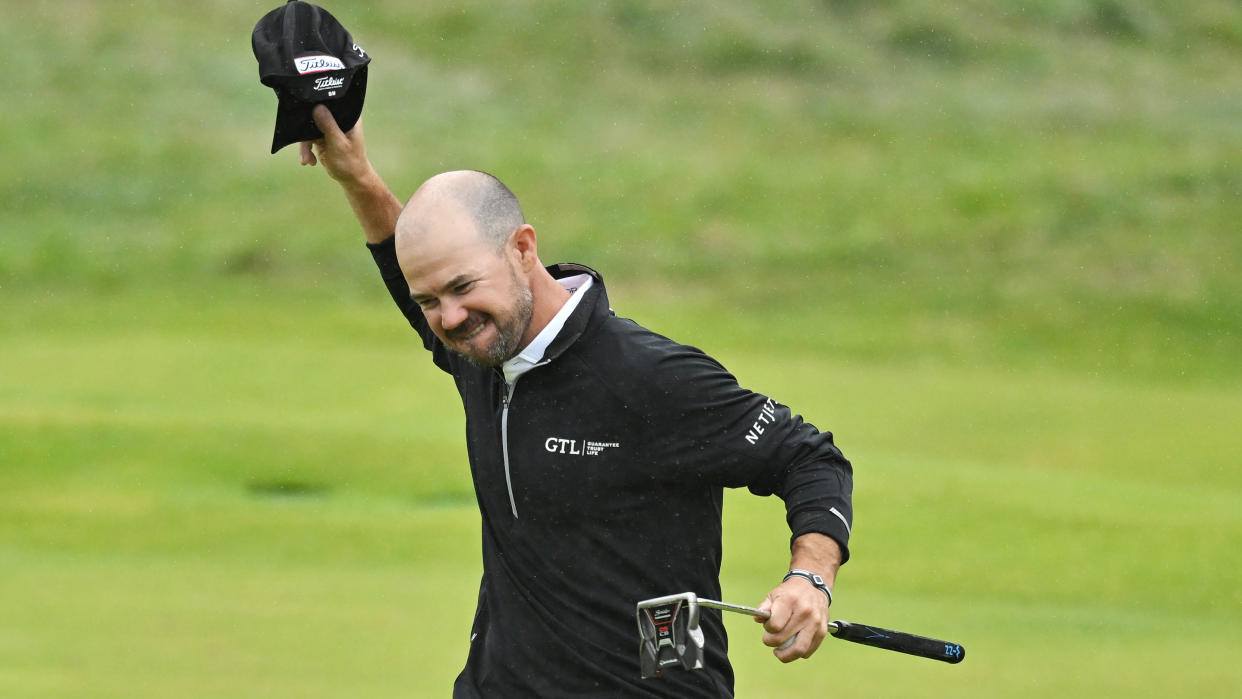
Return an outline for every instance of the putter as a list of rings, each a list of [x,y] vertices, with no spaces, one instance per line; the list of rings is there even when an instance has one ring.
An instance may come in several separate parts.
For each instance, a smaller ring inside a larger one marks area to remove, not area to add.
[[[696,593],[688,592],[640,601],[637,605],[636,614],[640,637],[640,664],[643,678],[659,677],[665,667],[679,665],[687,670],[702,669],[704,636],[699,625],[699,608],[704,607],[746,614],[767,620],[769,612],[755,608],[697,597]],[[780,646],[782,650],[790,646],[798,638],[796,633]]]
[[[687,670],[702,669],[704,636],[699,626],[699,608],[703,607],[745,614],[766,620],[771,613],[753,607],[700,598],[693,592],[686,592],[637,602],[636,614],[640,638],[639,653],[641,675],[644,679],[660,677],[666,667],[680,666]],[[954,664],[964,660],[965,649],[959,644],[858,623],[836,620],[828,623],[830,635],[839,639]],[[797,638],[797,633],[781,645],[780,649],[787,648]]]

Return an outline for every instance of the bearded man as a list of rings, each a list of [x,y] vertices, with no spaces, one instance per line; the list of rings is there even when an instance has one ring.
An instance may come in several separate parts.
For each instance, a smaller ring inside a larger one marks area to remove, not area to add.
[[[784,500],[791,534],[791,563],[759,608],[770,611],[761,639],[783,663],[812,655],[827,633],[831,592],[838,568],[848,558],[853,470],[827,433],[816,429],[780,403],[744,388],[714,359],[613,314],[601,275],[585,266],[564,264],[545,267],[538,255],[536,234],[509,188],[491,175],[475,171],[447,172],[431,178],[402,206],[367,159],[361,123],[345,134],[322,105],[312,115],[325,138],[300,144],[303,165],[322,164],[348,196],[389,293],[438,366],[453,377],[465,409],[468,456],[481,518],[483,572],[466,665],[454,686],[453,697],[728,697],[734,692],[724,625],[716,610],[701,610],[706,652],[703,671],[667,673],[660,680],[640,680],[634,614],[636,601],[687,590],[719,598],[723,488],[746,487],[757,495],[776,495]]]

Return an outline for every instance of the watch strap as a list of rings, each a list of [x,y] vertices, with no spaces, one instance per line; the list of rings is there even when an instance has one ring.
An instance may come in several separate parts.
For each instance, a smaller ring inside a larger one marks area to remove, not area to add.
[[[833,596],[832,592],[822,577],[819,575],[809,571],[801,569],[791,569],[785,575],[782,582],[789,580],[792,577],[799,577],[805,579],[827,596],[830,607],[833,602]]]

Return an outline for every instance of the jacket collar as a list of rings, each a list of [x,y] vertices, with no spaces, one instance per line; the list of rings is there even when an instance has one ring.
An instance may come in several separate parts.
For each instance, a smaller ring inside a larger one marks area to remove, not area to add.
[[[602,276],[596,271],[584,265],[573,263],[562,263],[548,266],[547,270],[556,279],[582,274],[589,274],[594,282],[585,292],[585,296],[568,319],[558,335],[549,345],[544,355],[545,362],[555,359],[578,340],[595,318],[611,314],[609,303]]]

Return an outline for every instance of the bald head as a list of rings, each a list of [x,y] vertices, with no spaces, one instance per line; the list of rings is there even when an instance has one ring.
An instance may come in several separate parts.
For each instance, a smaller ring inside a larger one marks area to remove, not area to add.
[[[404,207],[396,225],[396,258],[410,290],[410,300],[418,306],[431,329],[448,348],[480,366],[498,366],[528,344],[544,328],[571,295],[539,261],[535,229],[525,223],[515,195],[495,177],[478,171],[456,171],[439,174],[423,184]]]
[[[430,232],[460,236],[472,232],[499,253],[512,233],[525,222],[519,203],[513,192],[494,176],[480,171],[462,170],[442,173],[427,180],[413,195],[403,210],[397,224],[397,244],[399,248],[415,242]]]

